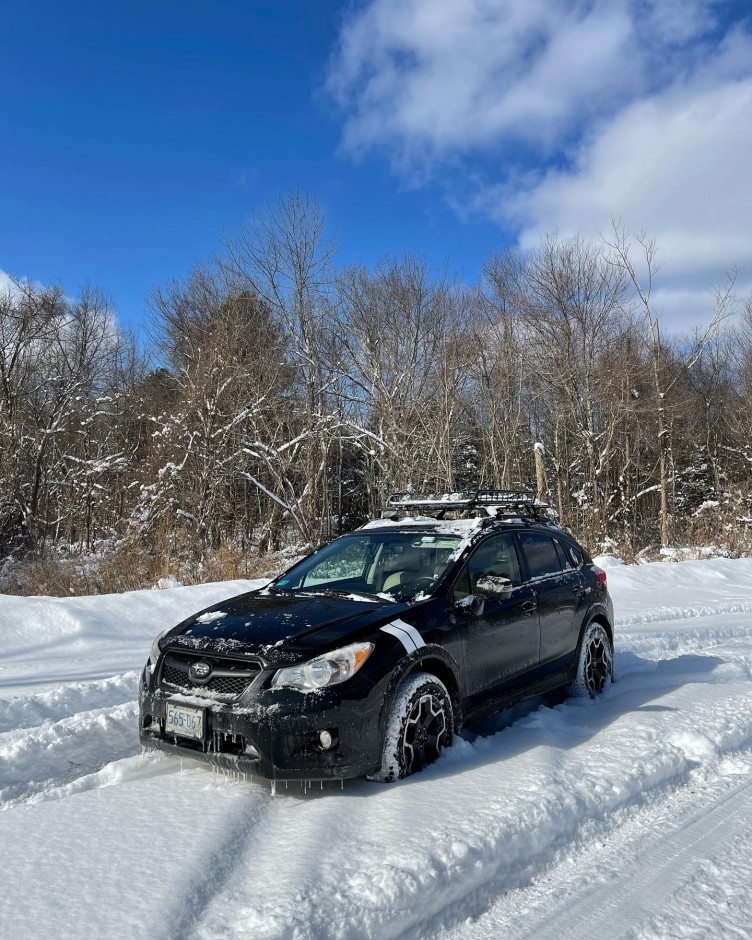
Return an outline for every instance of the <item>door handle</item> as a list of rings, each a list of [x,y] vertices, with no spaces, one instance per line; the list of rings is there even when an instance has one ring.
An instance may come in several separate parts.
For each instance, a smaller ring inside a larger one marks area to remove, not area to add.
[[[534,612],[537,608],[537,602],[533,601],[525,601],[521,606],[521,610],[526,614],[530,614]]]
[[[573,585],[572,591],[575,595],[579,596],[585,593],[585,589],[584,585],[580,584]]]

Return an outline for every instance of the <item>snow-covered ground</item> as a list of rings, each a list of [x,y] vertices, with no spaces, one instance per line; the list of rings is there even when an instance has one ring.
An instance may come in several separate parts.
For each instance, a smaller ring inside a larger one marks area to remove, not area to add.
[[[9,938],[325,938],[525,938],[567,940],[590,937],[752,937],[752,560],[718,560],[608,568],[617,617],[617,681],[601,700],[536,703],[501,717],[455,745],[428,771],[391,786],[359,781],[306,793],[297,787],[271,794],[267,783],[222,776],[201,765],[139,752],[135,699],[138,672],[158,631],[205,605],[250,587],[249,581],[104,597],[69,599],[0,597],[0,938]]]

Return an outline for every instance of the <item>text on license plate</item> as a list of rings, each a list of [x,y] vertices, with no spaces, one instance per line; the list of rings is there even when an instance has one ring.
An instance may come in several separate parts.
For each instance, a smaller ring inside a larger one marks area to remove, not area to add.
[[[167,703],[165,732],[185,737],[193,738],[201,740],[204,736],[204,711],[173,703]]]

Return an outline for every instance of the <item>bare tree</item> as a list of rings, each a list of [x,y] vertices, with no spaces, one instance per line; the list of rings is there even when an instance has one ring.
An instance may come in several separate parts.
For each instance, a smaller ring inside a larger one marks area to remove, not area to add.
[[[285,418],[294,374],[288,361],[282,327],[265,302],[218,267],[199,267],[184,283],[176,282],[156,290],[152,299],[152,331],[159,350],[175,368],[171,378],[176,395],[175,402],[166,412],[152,418],[154,478],[144,489],[142,501],[134,514],[142,531],[166,520],[169,528],[178,520],[193,529],[201,545],[218,545],[234,524],[251,525],[251,517],[238,510],[237,501],[248,502],[242,490],[249,484],[266,495],[277,481],[266,474],[266,485],[258,468],[268,469],[265,456],[251,450],[248,442],[258,439],[260,427],[266,440],[274,440],[283,424],[283,434],[294,434],[291,421]]]
[[[370,428],[370,435],[359,438],[364,448],[370,511],[375,510],[389,491],[428,485],[454,486],[456,452],[466,434],[461,395],[468,381],[470,347],[463,340],[469,309],[468,296],[445,276],[431,279],[424,261],[408,255],[399,261],[384,259],[373,274],[361,266],[344,271],[338,280],[336,312],[339,395],[352,430]]]
[[[76,302],[67,300],[60,289],[41,289],[19,279],[0,301],[0,334],[4,351],[0,361],[0,429],[3,439],[3,517],[0,526],[5,538],[36,548],[49,531],[59,531],[61,522],[75,510],[75,499],[64,497],[64,490],[75,491],[75,460],[93,403],[111,378],[111,365],[120,341],[111,303],[100,290],[87,285]]]
[[[671,492],[674,478],[672,440],[671,395],[676,386],[681,371],[667,369],[665,344],[662,338],[660,317],[653,305],[653,288],[655,277],[658,272],[656,243],[641,232],[633,237],[622,225],[613,222],[611,237],[602,241],[610,253],[609,263],[630,280],[642,318],[643,330],[651,366],[652,388],[656,415],[659,458],[660,529],[661,544],[670,545],[672,531]],[[692,345],[682,362],[682,369],[691,369],[698,360],[707,342],[717,330],[720,324],[734,312],[737,302],[734,292],[736,272],[731,270],[724,287],[714,290],[714,306],[712,315],[705,329],[698,332]],[[633,256],[636,251],[643,274]]]
[[[521,355],[528,360],[526,384],[534,394],[533,410],[541,423],[536,432],[545,436],[561,474],[567,464],[561,459],[562,419],[578,440],[578,449],[585,457],[579,501],[591,510],[590,524],[603,533],[606,526],[607,473],[620,413],[604,409],[605,402],[617,403],[609,388],[612,377],[599,368],[604,357],[629,326],[626,275],[610,266],[597,246],[577,238],[562,242],[551,236],[525,257],[513,252],[493,259],[486,268],[497,298],[504,298],[509,314],[516,319]],[[567,505],[559,492],[560,511],[567,517]]]
[[[303,466],[303,480],[293,485],[295,495],[291,502],[278,493],[273,512],[277,513],[283,504],[293,513],[308,541],[318,541],[328,528],[327,469],[331,440],[325,429],[332,423],[326,400],[332,380],[323,351],[327,329],[328,297],[332,275],[331,267],[335,249],[334,241],[327,234],[324,212],[318,200],[294,190],[253,217],[237,238],[225,238],[226,256],[224,266],[241,284],[245,285],[266,304],[283,327],[288,345],[288,354],[301,384],[302,396],[297,408],[303,431],[297,455]]]

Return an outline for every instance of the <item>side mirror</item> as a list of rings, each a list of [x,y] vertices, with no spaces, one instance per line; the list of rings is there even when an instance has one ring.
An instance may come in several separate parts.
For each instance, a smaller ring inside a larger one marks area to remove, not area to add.
[[[505,599],[511,597],[513,586],[512,582],[507,578],[501,576],[489,575],[483,575],[478,580],[476,587],[476,594],[482,597]]]
[[[456,602],[455,609],[459,614],[481,616],[483,615],[485,603],[485,597],[478,594],[470,594]]]

